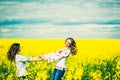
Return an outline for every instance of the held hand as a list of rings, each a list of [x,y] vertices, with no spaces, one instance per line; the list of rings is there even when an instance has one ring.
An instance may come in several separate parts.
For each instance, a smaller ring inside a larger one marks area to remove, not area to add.
[[[43,56],[39,56],[37,57],[41,60],[44,60]]]
[[[33,56],[32,61],[40,61],[44,60],[42,56],[36,56],[38,57],[34,57]]]

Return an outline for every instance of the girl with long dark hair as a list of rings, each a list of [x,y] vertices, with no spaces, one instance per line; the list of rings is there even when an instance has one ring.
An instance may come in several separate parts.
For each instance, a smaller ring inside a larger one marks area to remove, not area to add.
[[[14,45],[13,43],[7,53],[7,55],[8,59],[12,62],[13,60],[15,63],[17,68],[16,72],[16,76],[21,78],[25,78],[27,76],[25,75],[27,71],[26,62],[32,61],[36,61],[41,60],[39,57],[35,57],[31,58],[21,55],[20,52],[21,51],[20,48],[20,44],[18,43],[14,43]]]

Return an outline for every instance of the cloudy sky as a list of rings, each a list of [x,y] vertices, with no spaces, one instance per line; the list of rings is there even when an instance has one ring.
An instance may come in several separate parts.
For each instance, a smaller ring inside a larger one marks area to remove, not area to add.
[[[120,38],[120,0],[0,0],[0,38],[64,38],[68,37],[81,38],[113,38],[117,39]]]

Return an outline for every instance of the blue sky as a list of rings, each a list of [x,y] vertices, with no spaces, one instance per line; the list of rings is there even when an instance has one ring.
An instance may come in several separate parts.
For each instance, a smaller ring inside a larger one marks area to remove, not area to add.
[[[120,38],[120,1],[118,0],[36,0],[32,1],[28,0],[1,0],[0,3],[0,38],[64,38],[68,37],[83,38]]]

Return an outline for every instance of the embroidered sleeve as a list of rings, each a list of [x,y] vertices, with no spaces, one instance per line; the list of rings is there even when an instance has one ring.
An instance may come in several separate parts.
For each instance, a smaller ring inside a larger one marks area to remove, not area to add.
[[[52,62],[56,60],[57,60],[57,55],[54,51],[53,53],[50,53],[43,56],[48,60],[48,63]]]
[[[71,51],[65,51],[65,53],[59,54],[60,49],[59,51],[51,53],[44,55],[44,56],[48,61],[48,63],[55,61],[64,57],[68,57],[70,52]]]

